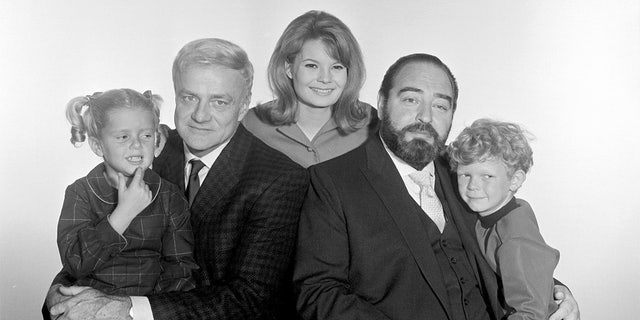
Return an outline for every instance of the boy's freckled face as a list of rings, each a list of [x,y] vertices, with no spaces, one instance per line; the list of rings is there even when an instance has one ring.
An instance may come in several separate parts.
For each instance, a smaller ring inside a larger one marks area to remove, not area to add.
[[[506,203],[512,196],[513,182],[505,164],[501,160],[489,159],[482,162],[476,162],[469,165],[459,165],[457,171],[459,192],[462,198],[469,206],[473,210],[483,216],[488,215],[496,211]]]
[[[109,118],[108,122],[100,131],[101,136],[98,140],[94,140],[92,148],[97,155],[103,157],[108,177],[113,182],[117,182],[117,173],[119,172],[127,176],[133,175],[137,167],[147,168],[151,165],[154,158],[156,127],[154,121],[154,117],[151,111],[135,108],[118,108],[109,113]]]

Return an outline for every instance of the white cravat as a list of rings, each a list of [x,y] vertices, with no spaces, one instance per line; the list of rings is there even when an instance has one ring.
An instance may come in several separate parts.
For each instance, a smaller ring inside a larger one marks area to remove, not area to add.
[[[435,175],[431,172],[426,170],[424,171],[417,171],[410,174],[409,176],[420,188],[420,206],[436,225],[441,232],[443,231],[445,224],[445,219],[442,206],[436,194],[433,186],[435,182]]]

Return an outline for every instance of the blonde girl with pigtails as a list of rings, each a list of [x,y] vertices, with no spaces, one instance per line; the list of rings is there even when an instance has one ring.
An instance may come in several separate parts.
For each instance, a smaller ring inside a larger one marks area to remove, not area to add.
[[[124,295],[144,295],[167,291],[193,289],[192,271],[198,268],[192,256],[193,237],[189,220],[188,204],[178,187],[161,178],[149,168],[159,152],[159,109],[162,99],[148,91],[143,94],[131,89],[115,89],[73,99],[67,104],[66,115],[71,125],[71,143],[78,148],[86,141],[94,153],[104,160],[86,175],[67,187],[58,226],[58,245],[64,271],[53,282],[62,285],[89,286],[109,294]]]

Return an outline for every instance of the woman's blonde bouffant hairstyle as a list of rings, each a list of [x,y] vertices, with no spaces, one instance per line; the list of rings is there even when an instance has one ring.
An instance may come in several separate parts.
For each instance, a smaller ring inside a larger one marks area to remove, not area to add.
[[[66,110],[66,115],[67,119],[71,125],[71,142],[75,147],[79,147],[85,141],[87,136],[98,139],[100,138],[100,131],[107,123],[109,119],[109,113],[120,108],[138,108],[151,111],[154,117],[154,122],[156,129],[159,124],[160,106],[163,100],[159,95],[152,94],[151,91],[146,91],[142,94],[132,89],[115,89],[104,92],[97,92],[91,95],[77,97],[70,100],[67,105]]]
[[[326,48],[328,54],[347,68],[347,80],[345,88],[332,110],[333,118],[341,130],[346,133],[352,132],[366,125],[370,114],[370,110],[367,104],[359,101],[359,93],[365,81],[365,69],[362,54],[357,41],[347,26],[336,17],[328,13],[320,11],[310,11],[293,20],[286,28],[277,43],[269,63],[268,70],[269,85],[276,98],[274,103],[263,104],[256,107],[256,112],[259,118],[273,125],[287,125],[295,122],[298,110],[297,97],[291,79],[286,75],[285,63],[293,64],[295,58],[306,41],[313,40],[320,40]]]

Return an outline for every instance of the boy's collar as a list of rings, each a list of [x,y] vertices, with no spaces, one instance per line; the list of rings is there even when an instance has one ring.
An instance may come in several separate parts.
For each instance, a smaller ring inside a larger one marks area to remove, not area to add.
[[[496,211],[486,216],[479,216],[480,222],[483,228],[487,229],[496,224],[501,218],[505,216],[512,211],[520,206],[516,201],[516,198],[512,195],[511,198],[506,204]]]

